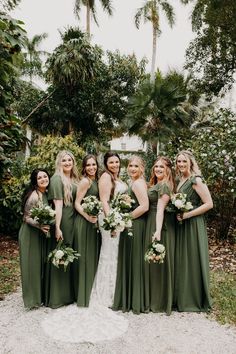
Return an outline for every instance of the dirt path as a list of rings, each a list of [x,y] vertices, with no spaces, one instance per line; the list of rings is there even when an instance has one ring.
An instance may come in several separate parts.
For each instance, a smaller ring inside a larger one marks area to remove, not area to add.
[[[20,289],[18,292],[7,297],[4,301],[0,302],[0,354],[50,354],[67,353],[74,354],[78,353],[83,354],[119,354],[155,353],[162,354],[214,354],[236,354],[236,327],[223,326],[214,321],[208,319],[205,314],[187,313],[179,313],[173,312],[171,316],[167,316],[164,314],[151,314],[134,315],[130,313],[123,315],[128,319],[129,323],[128,331],[123,336],[111,341],[105,341],[94,344],[92,343],[80,343],[74,344],[61,341],[55,341],[49,337],[42,330],[41,323],[45,316],[56,311],[48,308],[41,308],[36,310],[26,311],[23,308]]]

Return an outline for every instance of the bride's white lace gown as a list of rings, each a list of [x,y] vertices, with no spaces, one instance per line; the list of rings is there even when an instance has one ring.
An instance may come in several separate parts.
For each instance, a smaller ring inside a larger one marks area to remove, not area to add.
[[[102,243],[97,271],[90,299],[89,308],[82,308],[75,305],[71,305],[54,310],[42,321],[42,326],[46,334],[55,339],[67,342],[95,342],[105,340],[110,340],[122,335],[128,329],[128,322],[123,316],[113,312],[110,308],[113,303],[116,279],[118,254],[119,236],[112,238],[109,231],[101,229],[102,239]],[[127,189],[126,184],[118,180],[115,183],[115,194],[119,192],[124,193]],[[101,226],[104,215],[99,216],[99,223]]]

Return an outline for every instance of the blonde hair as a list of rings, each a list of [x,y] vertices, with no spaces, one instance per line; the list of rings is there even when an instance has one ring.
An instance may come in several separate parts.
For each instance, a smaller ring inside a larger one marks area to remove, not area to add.
[[[135,160],[138,160],[139,163],[140,175],[139,177],[141,177],[145,178],[145,164],[144,160],[139,156],[137,155],[133,155],[129,158],[128,163],[128,165],[127,170],[128,168],[130,163]]]
[[[177,162],[178,156],[183,155],[184,155],[186,159],[190,161],[190,168],[189,173],[192,175],[200,175],[201,177],[201,171],[191,151],[187,150],[183,150],[179,152],[178,153],[175,160],[176,168],[176,173],[179,177],[181,175],[177,165]]]
[[[64,192],[64,204],[67,206],[73,204],[72,185],[74,184],[78,184],[78,180],[79,178],[75,160],[74,156],[70,151],[64,150],[59,152],[56,158],[56,163],[55,174],[60,176],[62,181]],[[70,173],[70,179],[66,178],[65,173],[64,175],[63,169],[61,164],[62,160],[66,155],[70,156],[73,162],[73,166],[72,169]]]
[[[158,156],[153,165],[151,171],[151,175],[149,183],[149,187],[150,187],[158,183],[158,179],[157,178],[154,171],[155,165],[158,161],[162,161],[164,163],[165,167],[163,180],[160,182],[159,183],[165,183],[168,185],[172,192],[173,192],[175,188],[175,184],[173,174],[172,165],[171,161],[168,157],[162,156]]]

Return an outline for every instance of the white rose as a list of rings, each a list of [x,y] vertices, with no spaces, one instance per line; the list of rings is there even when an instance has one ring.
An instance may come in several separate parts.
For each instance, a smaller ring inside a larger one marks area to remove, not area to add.
[[[131,226],[132,228],[132,221],[130,220],[129,219],[126,223],[126,227],[130,228]]]
[[[183,202],[180,200],[176,200],[174,204],[178,209],[182,208],[183,206]]]
[[[155,249],[158,250],[156,251],[160,253],[164,252],[165,248],[164,245],[160,244],[157,244],[155,247]]]
[[[62,250],[58,250],[55,254],[55,258],[60,259],[64,256],[64,252]]]
[[[187,210],[191,210],[193,207],[191,202],[187,202],[185,206],[185,207]]]

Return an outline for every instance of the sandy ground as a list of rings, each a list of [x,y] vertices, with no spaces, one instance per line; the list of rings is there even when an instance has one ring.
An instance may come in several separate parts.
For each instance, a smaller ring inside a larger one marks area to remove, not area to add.
[[[6,354],[10,353],[19,354],[52,354],[65,353],[74,354],[78,353],[83,354],[88,354],[92,353],[101,354],[126,354],[149,353],[168,354],[172,353],[191,354],[195,354],[199,353],[204,354],[212,353],[217,354],[236,354],[236,327],[223,326],[212,320],[209,320],[205,314],[189,313],[172,313],[171,317],[164,314],[148,314],[136,315],[129,313],[123,315],[128,319],[129,323],[128,331],[123,336],[111,341],[105,341],[94,344],[92,343],[65,343],[61,341],[55,341],[49,337],[42,330],[41,323],[44,318],[54,311],[48,308],[42,308],[35,310],[28,311],[24,310],[20,291],[7,297],[4,301],[0,302],[0,354]]]

